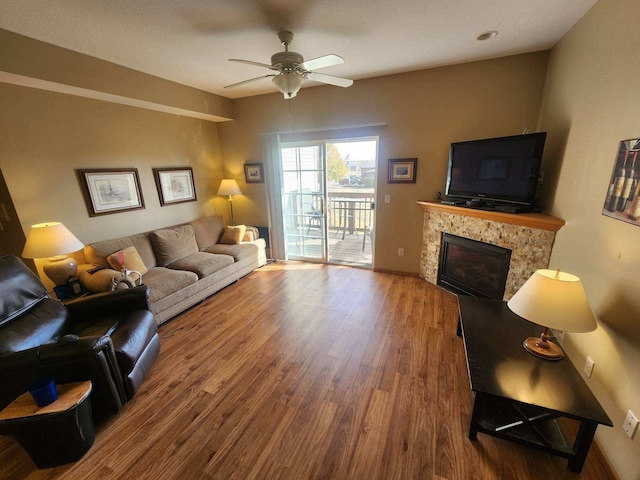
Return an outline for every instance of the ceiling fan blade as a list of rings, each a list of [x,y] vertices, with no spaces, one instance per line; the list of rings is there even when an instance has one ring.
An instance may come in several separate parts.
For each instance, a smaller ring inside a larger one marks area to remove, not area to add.
[[[273,77],[277,76],[274,74],[268,74],[270,75],[266,75],[258,77],[243,81],[223,87],[224,88],[231,88],[239,86],[245,84],[263,79],[264,78]]]
[[[309,80],[318,82],[337,86],[345,88],[349,87],[353,84],[353,80],[348,79],[319,73],[310,72],[304,76]]]
[[[344,62],[343,58],[337,55],[333,54],[329,54],[324,56],[309,60],[305,61],[297,66],[307,71],[312,71],[317,69],[324,68],[336,65],[343,64]]]
[[[237,59],[229,59],[229,61],[237,62],[257,66],[264,67],[273,70],[278,70],[280,69],[269,64],[268,64],[257,62],[247,60]]]

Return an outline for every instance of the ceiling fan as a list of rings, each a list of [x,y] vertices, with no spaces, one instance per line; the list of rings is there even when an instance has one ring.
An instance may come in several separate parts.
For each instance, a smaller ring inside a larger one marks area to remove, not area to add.
[[[353,84],[353,80],[314,72],[314,70],[344,63],[343,58],[335,54],[331,54],[305,61],[302,55],[296,52],[289,51],[288,47],[293,38],[293,33],[286,31],[280,31],[278,36],[285,50],[271,56],[271,65],[252,61],[239,59],[228,59],[231,61],[264,67],[279,72],[254,78],[226,86],[223,88],[231,88],[266,78],[272,77],[273,82],[283,94],[285,99],[295,98],[305,79],[346,88]]]

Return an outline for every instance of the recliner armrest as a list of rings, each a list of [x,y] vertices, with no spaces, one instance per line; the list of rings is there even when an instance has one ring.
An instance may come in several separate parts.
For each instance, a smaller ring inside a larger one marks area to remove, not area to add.
[[[115,414],[126,400],[122,379],[118,367],[112,340],[106,336],[87,336],[79,338],[76,342],[64,344],[58,343],[45,344],[22,351],[0,355],[0,406],[6,405],[20,394],[25,392],[30,384],[44,376],[53,376],[57,383],[68,383],[86,380],[91,380],[94,386],[92,400],[98,415]]]
[[[37,367],[42,365],[42,362],[57,362],[74,360],[80,358],[92,357],[104,350],[108,350],[108,355],[115,355],[114,347],[110,338],[105,336],[88,336],[86,337],[81,337],[75,342],[66,344],[54,343],[45,344],[25,350],[5,354],[0,356],[0,374],[12,371]]]
[[[135,310],[150,310],[149,301],[149,287],[145,285],[141,285],[133,288],[101,293],[81,298],[68,303],[66,305],[70,313],[78,319],[115,314],[120,314]]]
[[[115,352],[111,338],[106,336],[87,336],[81,337],[76,341],[71,343],[54,343],[44,344],[39,347],[38,355],[41,364],[44,362],[48,363],[70,361],[79,358],[84,358],[94,356],[106,349],[110,354]]]

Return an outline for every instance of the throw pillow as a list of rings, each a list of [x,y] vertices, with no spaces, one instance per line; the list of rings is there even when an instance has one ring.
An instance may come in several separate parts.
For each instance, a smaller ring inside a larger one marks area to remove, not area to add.
[[[233,245],[240,244],[244,236],[246,229],[246,225],[240,225],[236,226],[226,226],[223,235],[219,243]]]
[[[107,256],[107,260],[110,266],[114,269],[120,271],[125,267],[129,270],[138,271],[142,275],[148,272],[148,269],[144,263],[135,247],[131,246]]]

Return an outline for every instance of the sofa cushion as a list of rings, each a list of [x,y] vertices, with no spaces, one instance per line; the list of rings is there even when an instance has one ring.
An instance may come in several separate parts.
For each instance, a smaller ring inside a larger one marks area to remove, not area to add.
[[[239,225],[237,226],[226,226],[223,235],[220,241],[221,245],[222,244],[236,245],[241,243],[246,231],[246,225]]]
[[[201,252],[197,252],[168,265],[168,269],[184,270],[196,273],[200,279],[212,274],[234,263],[234,259],[232,256]]]
[[[222,216],[217,215],[215,216],[207,216],[190,222],[190,225],[194,228],[196,240],[199,250],[203,250],[212,245],[218,243],[224,230],[224,222]]]
[[[121,238],[97,242],[86,245],[84,249],[85,257],[89,263],[106,267],[110,267],[107,257],[115,252],[130,246],[134,246],[147,268],[151,268],[156,266],[156,259],[152,245],[148,233],[143,233]]]
[[[107,259],[110,266],[114,269],[120,271],[125,267],[129,270],[138,272],[142,275],[147,274],[148,269],[141,258],[138,252],[134,246],[130,246],[111,254]]]
[[[198,275],[190,271],[174,270],[162,267],[156,267],[149,270],[144,277],[144,284],[150,287],[150,294],[149,301],[152,303],[194,283],[198,280]]]
[[[205,250],[207,252],[217,254],[231,255],[235,261],[238,261],[250,257],[258,257],[259,251],[259,247],[257,243],[243,243],[236,245],[229,245],[221,244],[213,245]]]
[[[193,253],[198,252],[198,246],[196,242],[194,228],[190,225],[182,225],[171,228],[162,229],[151,232],[150,236],[156,257],[158,266],[164,267]]]

